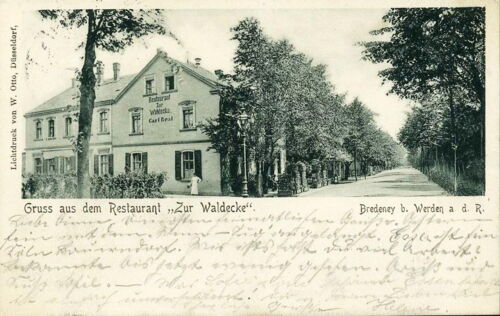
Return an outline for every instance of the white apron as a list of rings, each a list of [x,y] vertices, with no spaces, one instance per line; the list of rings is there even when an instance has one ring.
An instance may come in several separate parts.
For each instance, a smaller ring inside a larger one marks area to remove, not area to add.
[[[195,175],[191,179],[190,187],[191,185],[191,195],[198,195],[198,183],[201,182],[201,179]]]

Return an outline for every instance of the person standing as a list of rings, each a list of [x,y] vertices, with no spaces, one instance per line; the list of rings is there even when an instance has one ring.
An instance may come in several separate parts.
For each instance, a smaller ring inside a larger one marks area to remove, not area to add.
[[[191,179],[190,183],[191,191],[191,195],[198,195],[198,183],[202,181],[195,173]]]

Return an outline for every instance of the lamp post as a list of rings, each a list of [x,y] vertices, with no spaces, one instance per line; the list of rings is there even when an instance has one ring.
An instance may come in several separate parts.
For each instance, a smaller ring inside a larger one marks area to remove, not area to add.
[[[247,170],[246,149],[246,132],[249,119],[248,113],[247,115],[245,111],[238,116],[238,124],[240,127],[242,131],[243,141],[243,170],[242,191],[242,197],[248,197],[248,185]]]

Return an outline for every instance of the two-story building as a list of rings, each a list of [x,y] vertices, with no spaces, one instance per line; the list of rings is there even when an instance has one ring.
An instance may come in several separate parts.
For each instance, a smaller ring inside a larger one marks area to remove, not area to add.
[[[200,194],[217,195],[221,194],[221,179],[219,154],[210,149],[210,140],[202,131],[199,125],[207,119],[218,116],[220,108],[217,77],[200,66],[200,60],[196,58],[196,63],[181,62],[171,58],[164,52],[160,50],[156,54],[139,73],[120,77],[120,64],[113,63],[113,79],[101,80],[102,74],[98,68],[95,106],[90,143],[90,172],[95,175],[114,174],[125,172],[166,172],[168,179],[165,185],[165,192],[185,194],[189,192],[188,182],[195,173],[202,178],[199,188]],[[26,122],[26,138],[25,173],[62,173],[74,171],[76,167],[76,159],[72,143],[77,132],[79,93],[78,82],[74,79],[71,87],[25,114]]]

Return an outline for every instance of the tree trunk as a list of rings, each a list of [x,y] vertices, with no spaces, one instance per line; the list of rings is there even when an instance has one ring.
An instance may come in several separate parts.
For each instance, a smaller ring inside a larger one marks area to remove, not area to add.
[[[356,182],[358,180],[357,175],[357,152],[355,149],[354,158],[354,172]]]
[[[220,161],[221,169],[221,188],[222,194],[226,196],[230,194],[231,192],[231,174],[230,157],[228,153],[221,153],[220,155],[221,163]]]
[[[474,69],[473,74],[474,74],[473,79],[474,88],[478,99],[480,104],[480,121],[481,126],[480,135],[481,136],[480,151],[481,158],[484,160],[485,156],[485,148],[484,144],[485,136],[485,94],[484,82],[480,79],[479,74],[477,69]]]
[[[457,157],[456,153],[458,144],[457,143],[456,123],[455,110],[453,95],[453,88],[449,88],[449,102],[451,121],[452,135],[453,141],[452,146],[454,162],[454,192],[456,195],[457,189]]]
[[[87,9],[88,21],[88,29],[86,41],[84,62],[81,73],[80,96],[80,104],[78,124],[77,177],[77,198],[90,198],[89,155],[89,144],[91,132],[93,111],[95,98],[95,86],[96,80],[93,68],[96,60],[95,49],[95,40],[94,36],[95,20],[94,11]]]
[[[349,163],[346,162],[344,166],[345,166],[345,171],[344,180],[348,180],[350,176],[350,163],[351,165],[350,161]]]
[[[262,164],[262,160],[260,159],[258,159],[256,165],[256,184],[255,182],[256,189],[255,187],[257,197],[262,197],[263,195],[263,178],[262,173],[263,169]]]
[[[274,164],[273,157],[274,151],[274,147],[270,138],[271,137],[266,137],[266,152],[265,159],[263,167],[263,171],[264,175],[263,180],[263,191],[264,193],[268,193],[270,185],[269,180],[269,175],[272,175],[272,169]]]

